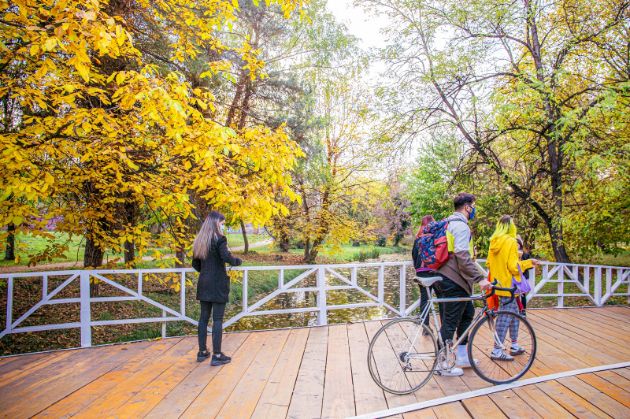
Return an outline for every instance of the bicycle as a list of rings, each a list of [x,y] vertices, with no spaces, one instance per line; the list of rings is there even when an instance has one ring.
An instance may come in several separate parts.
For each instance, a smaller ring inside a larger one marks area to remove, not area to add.
[[[515,288],[498,288],[495,281],[490,293],[463,298],[434,298],[431,286],[442,277],[432,277],[424,278],[416,277],[415,281],[428,288],[430,299],[426,307],[419,316],[395,319],[382,326],[371,340],[368,352],[368,365],[371,376],[379,387],[388,392],[401,395],[416,391],[428,382],[434,374],[449,370],[455,366],[456,359],[454,349],[469,335],[467,351],[472,368],[479,377],[493,384],[501,384],[513,382],[526,374],[535,359],[537,345],[534,330],[525,317],[515,313],[487,308],[487,299],[499,291],[510,292],[511,300],[515,298]],[[455,342],[443,342],[439,332],[436,337],[431,328],[424,324],[427,317],[431,312],[436,332],[440,330],[435,304],[461,301],[483,301],[482,309],[478,310],[471,324]],[[510,352],[515,354],[508,357],[497,357],[495,350],[503,354],[510,347],[513,330],[505,330],[505,337],[500,338],[495,326],[499,319],[504,322],[518,326],[517,331],[520,349]]]

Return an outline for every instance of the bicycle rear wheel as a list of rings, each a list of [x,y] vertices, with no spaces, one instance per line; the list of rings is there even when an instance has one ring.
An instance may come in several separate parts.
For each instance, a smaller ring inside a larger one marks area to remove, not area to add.
[[[399,395],[411,393],[423,386],[431,378],[437,359],[437,345],[435,337],[429,328],[418,319],[395,319],[383,326],[374,336],[370,343],[368,354],[368,365],[370,373],[375,382],[384,390]]]
[[[537,349],[535,333],[528,321],[522,316],[512,312],[500,311],[492,315],[488,314],[475,325],[469,336],[468,351],[469,359],[477,361],[471,363],[474,370],[480,377],[489,382],[495,384],[509,383],[518,379],[528,372],[535,358]],[[496,327],[498,323],[502,323],[505,335],[501,340]],[[516,338],[519,349],[512,349],[513,338]]]

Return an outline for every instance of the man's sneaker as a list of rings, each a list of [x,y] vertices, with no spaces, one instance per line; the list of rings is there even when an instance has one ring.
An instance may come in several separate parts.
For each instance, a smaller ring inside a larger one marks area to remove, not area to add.
[[[224,355],[221,351],[220,353],[216,353],[212,355],[211,364],[213,366],[218,366],[226,364],[230,362],[231,362],[231,357]]]
[[[210,353],[206,350],[202,351],[199,351],[197,355],[197,362],[201,362],[208,358],[210,355]]]
[[[457,367],[454,367],[450,369],[446,369],[447,367],[442,368],[441,366],[436,372],[439,375],[448,377],[451,376],[462,376],[464,373],[462,369]]]
[[[454,367],[449,370],[437,370],[436,373],[441,376],[450,377],[462,376],[464,373],[462,369],[460,368]]]
[[[502,349],[494,349],[491,354],[490,358],[494,360],[503,361],[512,361],[515,359],[510,355],[506,354]]]
[[[517,344],[512,344],[510,350],[510,355],[515,356],[523,354],[526,352],[524,348]]]
[[[468,357],[464,358],[466,359],[461,359],[457,358],[455,366],[459,368],[472,368],[472,366]],[[475,359],[472,361],[476,364],[474,365],[479,365],[479,361],[476,359]]]

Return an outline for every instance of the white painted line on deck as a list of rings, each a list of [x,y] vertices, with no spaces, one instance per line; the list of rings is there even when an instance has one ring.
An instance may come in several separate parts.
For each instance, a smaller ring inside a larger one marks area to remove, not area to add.
[[[380,418],[436,406],[453,402],[490,394],[525,386],[583,374],[615,369],[630,367],[630,362],[623,362],[621,363],[604,365],[546,375],[523,380],[507,384],[498,385],[476,390],[421,402],[411,404],[374,412],[358,416],[352,417],[352,419],[363,419]]]

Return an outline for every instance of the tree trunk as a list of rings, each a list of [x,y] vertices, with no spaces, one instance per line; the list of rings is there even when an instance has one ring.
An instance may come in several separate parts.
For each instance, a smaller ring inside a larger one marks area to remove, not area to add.
[[[84,268],[97,268],[103,264],[103,257],[104,253],[102,249],[99,248],[91,237],[86,236],[86,241],[84,257]],[[90,296],[99,296],[99,282],[90,282]]]
[[[289,251],[290,245],[290,241],[289,237],[287,233],[283,231],[281,231],[278,235],[278,241],[277,241],[280,251],[285,253]]]
[[[103,257],[104,253],[102,249],[98,247],[94,241],[91,237],[87,236],[86,241],[84,257],[84,267],[89,268],[87,267],[96,268],[103,264]]]
[[[131,200],[131,196],[128,196],[125,198],[129,199],[124,205],[124,218],[127,226],[132,228],[135,227],[138,210],[138,206],[137,203]],[[124,260],[125,264],[130,264],[134,261],[135,257],[135,244],[133,240],[131,241],[126,241],[124,244]]]
[[[244,241],[244,254],[247,254],[249,250],[249,246],[247,234],[245,226],[243,220],[240,220],[240,223],[243,237]]]
[[[176,266],[177,268],[181,268],[184,267],[185,259],[185,252],[182,248],[178,248],[176,252]]]
[[[566,250],[563,237],[563,229],[561,224],[561,220],[558,216],[558,219],[548,225],[548,229],[551,241],[552,248],[555,256],[556,262],[563,263],[569,263],[571,262]]]
[[[15,226],[12,222],[7,227],[7,237],[5,253],[5,260],[10,261],[15,261],[16,257],[15,252]]]
[[[129,264],[133,262],[135,258],[135,246],[134,242],[130,241],[126,241],[124,245],[124,260],[125,264]],[[135,264],[131,266],[135,268]]]

